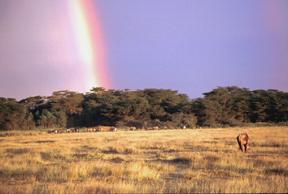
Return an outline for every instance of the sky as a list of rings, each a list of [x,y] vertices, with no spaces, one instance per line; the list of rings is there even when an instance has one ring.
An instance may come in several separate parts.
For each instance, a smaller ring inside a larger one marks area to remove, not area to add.
[[[13,0],[0,0],[0,96],[21,99],[29,96],[48,95],[57,90],[73,90],[87,93],[90,87],[104,87],[112,89],[129,89],[160,88],[177,90],[181,93],[186,93],[192,98],[200,97],[204,93],[221,86],[237,86],[253,89],[276,89],[288,92],[288,34],[288,1],[284,0],[204,0],[120,0],[83,0],[83,6],[79,2],[74,4],[79,11],[71,11],[71,3],[80,0],[27,0],[23,1]],[[84,43],[85,39],[90,49],[91,56],[85,56]],[[81,16],[85,25],[80,25],[75,13]],[[87,29],[88,33],[76,34],[83,29]],[[110,81],[103,81],[102,75],[108,77]],[[97,25],[93,24],[93,17],[97,17]],[[98,71],[92,75],[87,71]],[[92,37],[86,40],[86,35]],[[93,63],[96,68],[90,68]],[[99,71],[105,67],[106,71]],[[91,80],[86,78],[92,76]]]

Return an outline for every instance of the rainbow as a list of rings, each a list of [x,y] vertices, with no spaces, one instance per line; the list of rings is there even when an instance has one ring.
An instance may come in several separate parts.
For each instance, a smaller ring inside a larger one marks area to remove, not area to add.
[[[84,77],[84,87],[87,92],[94,87],[98,87],[111,88],[111,82],[110,82],[107,69],[108,69],[108,65],[106,61],[106,50],[102,31],[98,15],[97,14],[96,6],[93,0],[68,0],[70,12],[71,19],[71,23],[73,27],[74,36],[79,60],[80,64],[83,69]]]

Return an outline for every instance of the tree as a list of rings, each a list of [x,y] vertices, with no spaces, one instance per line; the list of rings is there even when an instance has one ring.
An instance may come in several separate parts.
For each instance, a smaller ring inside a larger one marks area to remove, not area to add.
[[[0,129],[3,130],[28,130],[34,128],[34,124],[32,118],[32,117],[27,108],[22,104],[18,103],[15,99],[7,98],[0,98]]]
[[[199,122],[204,125],[211,126],[235,126],[248,121],[249,106],[249,102],[250,94],[249,90],[245,88],[240,88],[233,86],[235,87],[220,87],[209,92],[204,94],[204,98],[198,101],[194,105],[194,109],[198,109],[198,112],[196,112],[196,115],[200,115]]]

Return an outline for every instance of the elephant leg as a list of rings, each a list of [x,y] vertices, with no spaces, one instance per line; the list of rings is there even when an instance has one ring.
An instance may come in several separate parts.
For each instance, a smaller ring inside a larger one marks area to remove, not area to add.
[[[245,149],[245,145],[242,144],[241,147],[241,151],[243,152],[247,151]]]
[[[245,149],[245,152],[247,152],[247,144],[244,145]]]

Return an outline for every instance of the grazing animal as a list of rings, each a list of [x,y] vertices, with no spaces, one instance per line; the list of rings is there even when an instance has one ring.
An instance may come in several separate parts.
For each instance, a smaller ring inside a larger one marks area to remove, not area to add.
[[[116,127],[112,127],[112,131],[115,132],[117,131],[117,128]]]
[[[129,129],[130,131],[134,131],[138,128],[134,127],[130,127]]]
[[[97,129],[91,128],[87,128],[87,132],[93,132],[97,131]]]
[[[110,131],[115,132],[117,131],[117,128],[113,126],[97,126],[96,129],[97,132],[106,132]]]
[[[56,129],[52,129],[54,130],[49,130],[48,133],[55,133],[56,134],[60,132]]]
[[[71,131],[74,132],[80,132],[79,128],[75,128]]]
[[[57,133],[65,133],[66,130],[64,129],[61,129],[57,130]]]
[[[77,128],[70,128],[65,131],[68,133],[72,133],[79,132],[79,129]]]
[[[237,138],[236,138],[239,145],[240,150],[243,152],[247,152],[248,144],[249,137],[247,133],[242,133],[238,135]]]
[[[144,129],[148,130],[159,130],[159,127],[158,126],[155,126],[146,128]]]

